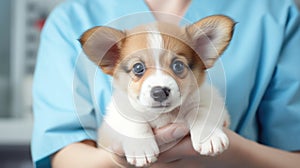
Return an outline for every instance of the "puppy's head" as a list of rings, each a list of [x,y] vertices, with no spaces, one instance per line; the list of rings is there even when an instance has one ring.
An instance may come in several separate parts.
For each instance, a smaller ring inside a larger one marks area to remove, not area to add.
[[[225,16],[210,16],[186,27],[181,27],[166,23],[158,23],[140,26],[130,30],[123,31],[108,27],[95,27],[85,32],[80,39],[83,49],[87,56],[101,68],[103,72],[112,76],[114,80],[114,88],[127,93],[130,100],[133,106],[141,111],[146,111],[167,112],[179,106],[182,101],[191,93],[200,86],[205,77],[205,70],[212,66],[228,45],[231,39],[234,25],[234,22],[229,18]]]

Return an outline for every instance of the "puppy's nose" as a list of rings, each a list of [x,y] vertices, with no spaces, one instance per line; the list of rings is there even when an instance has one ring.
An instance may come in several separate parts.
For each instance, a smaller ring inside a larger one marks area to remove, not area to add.
[[[156,86],[151,89],[151,93],[150,93],[152,98],[156,101],[158,102],[162,102],[167,99],[170,94],[170,89],[166,87]]]

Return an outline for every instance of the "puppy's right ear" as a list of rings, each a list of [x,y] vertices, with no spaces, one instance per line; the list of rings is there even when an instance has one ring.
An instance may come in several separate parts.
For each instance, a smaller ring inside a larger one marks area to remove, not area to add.
[[[90,60],[97,64],[103,71],[105,73],[111,75],[113,75],[115,67],[120,57],[120,49],[123,41],[125,37],[125,33],[119,30],[113,28],[102,26],[98,26],[88,30],[83,34],[79,40],[82,46],[83,50]]]

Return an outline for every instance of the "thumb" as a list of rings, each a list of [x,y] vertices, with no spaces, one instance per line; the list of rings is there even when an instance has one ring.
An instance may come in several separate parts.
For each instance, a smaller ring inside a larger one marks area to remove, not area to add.
[[[157,129],[154,130],[154,135],[155,133],[156,140],[159,146],[173,142],[185,136],[189,133],[189,130],[186,125],[177,123],[175,124],[171,124],[161,128]]]

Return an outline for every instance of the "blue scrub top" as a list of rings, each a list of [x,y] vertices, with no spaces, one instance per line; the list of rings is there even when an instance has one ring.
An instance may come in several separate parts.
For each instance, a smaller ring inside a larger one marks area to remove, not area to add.
[[[292,0],[224,0],[220,1],[204,0],[193,0],[187,12],[184,17],[187,22],[194,22],[208,15],[221,14],[229,16],[237,22],[234,35],[231,43],[223,55],[216,68],[209,71],[215,78],[215,83],[226,97],[226,104],[231,116],[231,129],[249,139],[274,147],[289,151],[300,150],[300,14]],[[97,128],[101,122],[107,104],[110,100],[111,94],[111,78],[101,72],[82,52],[81,46],[77,40],[83,32],[94,26],[101,25],[109,25],[120,29],[129,28],[142,23],[154,21],[146,4],[141,0],[132,0],[127,2],[123,0],[68,0],[54,10],[48,19],[42,33],[34,79],[33,95],[34,103],[34,129],[32,143],[32,155],[36,167],[50,167],[50,156],[68,144],[87,139],[97,140]]]

